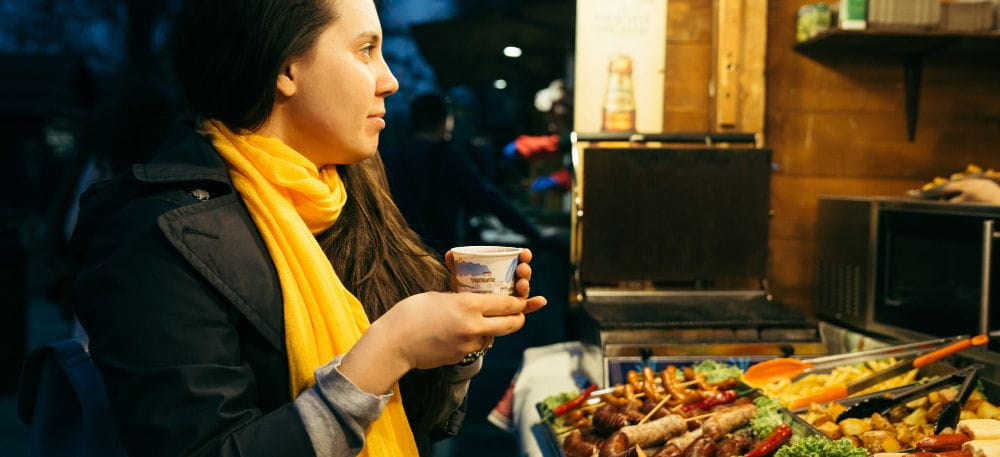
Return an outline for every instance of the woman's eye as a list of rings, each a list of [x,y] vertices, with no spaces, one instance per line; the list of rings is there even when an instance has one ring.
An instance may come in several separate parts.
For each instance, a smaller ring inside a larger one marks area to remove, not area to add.
[[[371,56],[373,51],[374,51],[375,46],[372,44],[366,44],[361,50],[361,52],[367,56]]]

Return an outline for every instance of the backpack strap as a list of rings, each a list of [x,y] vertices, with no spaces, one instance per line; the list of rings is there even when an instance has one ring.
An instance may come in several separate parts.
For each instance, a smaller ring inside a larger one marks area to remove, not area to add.
[[[18,413],[23,422],[33,426],[32,438],[38,438],[43,447],[45,441],[61,441],[67,438],[78,439],[76,451],[83,455],[125,456],[117,435],[117,428],[102,378],[87,349],[87,338],[61,340],[36,348],[29,356],[21,377],[18,398]]]

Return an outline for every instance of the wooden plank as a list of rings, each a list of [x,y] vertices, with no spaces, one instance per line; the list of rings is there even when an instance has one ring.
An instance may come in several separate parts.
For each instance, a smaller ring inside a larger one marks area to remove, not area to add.
[[[671,133],[708,132],[710,127],[709,117],[707,109],[702,111],[676,111],[667,109],[664,114],[664,132]]]
[[[763,132],[765,121],[765,91],[766,87],[765,72],[767,41],[767,0],[746,0],[743,11],[743,21],[744,27],[742,41],[741,70],[739,74],[739,103],[740,109],[738,125],[738,130],[746,132]]]
[[[667,37],[668,49],[672,44],[695,43],[710,45],[712,40],[713,19],[711,2],[703,0],[668,0],[668,22]]]
[[[777,301],[781,302],[800,312],[811,315],[811,305],[813,297],[813,289],[815,281],[815,241],[810,239],[784,238],[772,237],[769,241],[769,257],[768,274],[770,290]]]
[[[815,234],[816,211],[819,197],[823,195],[874,196],[902,196],[906,190],[916,188],[923,184],[924,180],[851,178],[816,176],[792,176],[777,174],[772,177],[771,206],[773,213],[770,228],[771,237],[812,238]]]
[[[713,72],[715,83],[714,128],[720,131],[737,129],[739,120],[739,105],[741,88],[739,78],[739,73],[742,69],[742,48],[740,44],[744,34],[743,13],[744,0],[716,0],[716,6],[714,68]]]
[[[674,84],[680,82],[695,83],[704,88],[698,92],[707,97],[708,93],[708,81],[711,76],[712,66],[712,49],[710,43],[682,43],[680,44],[669,44],[667,48],[666,67],[666,84]]]
[[[799,239],[773,238],[769,241],[770,247],[770,256],[768,272],[770,289],[776,300],[787,305],[793,309],[807,315],[814,315],[812,307],[815,279],[815,244],[813,240]]]
[[[711,74],[711,45],[707,43],[668,43],[664,97],[664,112],[663,127],[665,132],[700,132],[709,131],[709,109],[710,101],[707,84]]]
[[[816,175],[902,179],[926,179],[962,168],[968,163],[999,167],[1000,119],[926,115],[922,116],[917,134],[917,141],[912,143],[906,139],[904,115],[875,113],[777,111],[772,108],[768,115],[769,141],[774,154],[773,158],[781,173],[795,175]]]
[[[690,111],[695,110],[704,111],[708,111],[710,102],[706,85],[702,83],[681,81],[666,84],[664,106],[665,110],[670,109],[684,111]]]

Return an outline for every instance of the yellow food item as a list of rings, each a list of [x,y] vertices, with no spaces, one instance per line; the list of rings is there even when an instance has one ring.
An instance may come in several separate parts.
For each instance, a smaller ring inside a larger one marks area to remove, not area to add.
[[[984,419],[991,419],[999,414],[1000,414],[1000,409],[986,401],[982,401],[977,409],[977,417]]]
[[[946,402],[953,400],[957,397],[958,390],[956,385],[935,391],[925,396],[890,409],[886,415],[874,414],[870,417],[861,419],[851,418],[836,422],[835,418],[844,411],[844,407],[837,402],[810,405],[806,413],[799,415],[831,439],[847,438],[858,447],[864,447],[872,453],[913,447],[917,441],[934,433],[934,423]],[[993,413],[993,407],[1000,411],[1000,407],[993,405],[980,391],[974,391],[960,413],[963,420],[959,423],[964,429],[978,434],[979,439],[1000,439],[1000,420],[978,418],[979,413],[986,415]],[[947,428],[941,433],[956,433],[952,428]]]
[[[827,387],[846,384],[855,381],[895,364],[897,360],[893,358],[871,361],[861,364],[837,367],[828,374],[809,374],[794,382],[784,379],[762,386],[761,389],[766,396],[777,399],[786,406],[794,400],[817,393]],[[917,370],[915,369],[894,378],[887,380],[855,395],[861,395],[897,387],[913,383],[916,379]]]
[[[872,426],[863,419],[850,418],[844,420],[839,423],[841,430],[844,435],[853,435],[857,436],[872,430]]]
[[[993,419],[973,419],[969,420],[960,420],[958,427],[959,431],[968,435],[974,440],[996,440],[1000,439],[1000,421]]]
[[[964,443],[962,449],[965,450],[971,451],[974,457],[1000,457],[1000,440],[973,440]]]

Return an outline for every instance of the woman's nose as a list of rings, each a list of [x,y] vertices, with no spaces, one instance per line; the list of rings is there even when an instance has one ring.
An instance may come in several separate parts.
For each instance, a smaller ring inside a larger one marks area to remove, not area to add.
[[[381,68],[378,75],[376,90],[376,95],[380,97],[387,97],[398,91],[399,87],[399,83],[395,76],[392,73],[387,63],[383,59]]]

